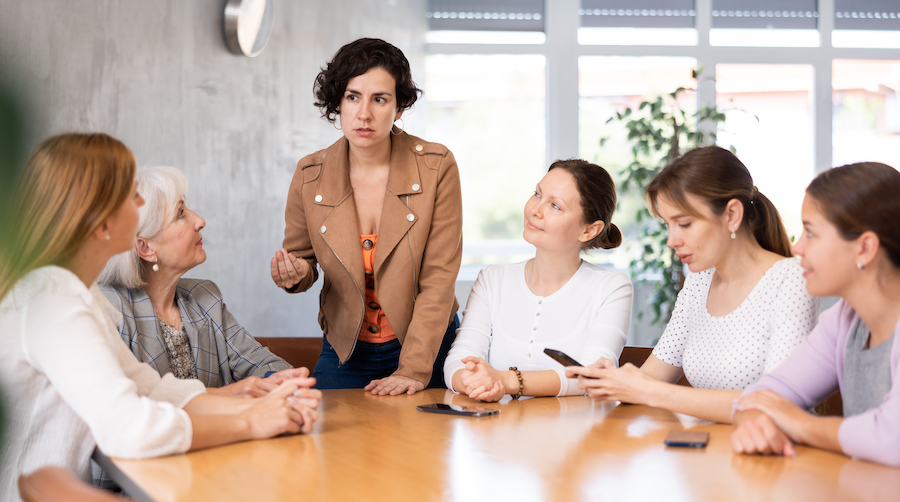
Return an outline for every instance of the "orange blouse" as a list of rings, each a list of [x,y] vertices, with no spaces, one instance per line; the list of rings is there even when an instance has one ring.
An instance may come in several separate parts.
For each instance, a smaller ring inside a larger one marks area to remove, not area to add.
[[[365,315],[358,336],[359,341],[374,343],[385,343],[393,340],[397,337],[377,299],[375,290],[374,271],[375,251],[377,239],[377,234],[373,235],[360,235],[360,240],[365,271],[365,277],[366,287],[365,291],[366,303]]]

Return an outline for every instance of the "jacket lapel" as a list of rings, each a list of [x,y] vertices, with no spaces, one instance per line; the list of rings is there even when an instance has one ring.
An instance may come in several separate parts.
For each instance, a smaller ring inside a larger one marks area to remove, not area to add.
[[[376,272],[415,223],[417,216],[407,205],[408,196],[412,194],[421,193],[421,183],[417,166],[417,160],[410,137],[404,132],[396,136],[392,136],[392,145],[389,176],[383,204],[374,264]]]
[[[356,208],[349,179],[349,144],[345,137],[327,149],[323,160],[322,171],[316,186],[316,195],[322,198],[314,203],[320,206],[330,206],[334,209],[324,220],[320,227],[308,230],[318,233],[352,276],[360,291],[365,291],[364,268],[358,230],[359,226]]]
[[[168,356],[163,335],[158,324],[156,315],[149,297],[142,287],[128,291],[133,294],[132,301],[138,348],[142,354],[139,359],[148,363],[162,375],[171,372],[168,362]]]
[[[217,353],[216,349],[210,346],[210,338],[206,318],[187,300],[191,292],[179,286],[176,293],[183,326],[191,347],[193,357],[197,370],[197,378],[203,382],[206,387],[219,387],[224,383],[219,381],[218,375],[219,371],[218,360],[210,360],[213,354]],[[201,330],[205,336],[201,337]]]

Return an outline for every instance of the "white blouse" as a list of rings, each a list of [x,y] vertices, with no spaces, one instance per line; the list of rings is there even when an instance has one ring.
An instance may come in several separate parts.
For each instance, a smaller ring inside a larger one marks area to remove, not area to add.
[[[124,458],[144,458],[184,452],[189,449],[192,438],[191,420],[182,407],[197,395],[205,392],[204,386],[197,380],[178,381],[170,374],[162,377],[149,365],[139,362],[123,342],[104,309],[105,299],[95,284],[90,290],[71,271],[55,266],[45,266],[27,274],[0,303],[0,388],[8,421],[0,463],[0,501],[19,500],[15,479],[47,465],[64,466],[89,482],[91,454],[96,444],[106,455]]]
[[[551,295],[544,297],[533,295],[525,281],[525,262],[508,265],[492,265],[480,272],[469,296],[461,325],[444,365],[445,384],[452,390],[452,374],[465,367],[461,359],[470,355],[484,358],[497,370],[506,370],[514,365],[521,371],[555,370],[560,378],[559,396],[582,394],[575,379],[566,379],[563,366],[543,353],[544,347],[561,350],[584,365],[593,363],[602,356],[617,363],[625,342],[631,318],[633,287],[627,275],[584,262],[564,286]]]
[[[775,368],[795,350],[816,324],[819,312],[820,300],[808,294],[799,258],[785,258],[775,263],[763,276],[745,300],[733,312],[721,317],[712,316],[707,309],[707,299],[715,268],[688,275],[683,289],[678,295],[671,319],[653,352],[654,356],[663,362],[683,369],[685,376],[693,387],[708,389],[744,389]]]

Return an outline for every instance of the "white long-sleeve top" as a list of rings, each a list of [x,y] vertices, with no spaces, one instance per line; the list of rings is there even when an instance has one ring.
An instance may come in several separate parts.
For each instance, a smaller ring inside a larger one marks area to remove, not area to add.
[[[633,287],[627,275],[600,267],[584,261],[573,276],[560,290],[546,297],[534,295],[527,286],[525,279],[525,262],[508,265],[492,265],[481,271],[469,296],[461,325],[444,365],[445,384],[452,390],[452,375],[465,366],[460,360],[468,355],[486,359],[495,369],[504,370],[514,366],[523,371],[555,370],[560,378],[559,396],[582,394],[575,379],[566,379],[564,367],[543,352],[544,348],[561,350],[584,365],[593,363],[602,356],[617,363],[625,344],[631,318]]]
[[[0,303],[0,387],[7,421],[0,463],[0,501],[19,501],[16,478],[48,465],[64,466],[90,481],[90,457],[96,444],[107,455],[124,458],[144,458],[184,452],[189,449],[192,437],[191,418],[180,408],[206,389],[198,380],[176,380],[170,373],[162,377],[149,365],[139,362],[121,339],[104,309],[105,300],[96,285],[89,289],[71,272],[61,267],[47,266],[28,273]]]

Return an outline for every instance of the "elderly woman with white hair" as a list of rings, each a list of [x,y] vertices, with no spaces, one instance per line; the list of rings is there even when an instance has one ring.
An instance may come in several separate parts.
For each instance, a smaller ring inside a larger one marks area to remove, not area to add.
[[[200,232],[205,226],[205,221],[185,205],[187,182],[183,173],[174,167],[149,167],[137,172],[138,191],[147,203],[141,208],[134,249],[111,259],[98,279],[102,291],[114,308],[110,313],[124,341],[139,360],[148,363],[163,375],[170,372],[177,378],[198,379],[206,385],[209,393],[241,397],[262,397],[286,379],[309,376],[308,368],[291,369],[291,365],[262,346],[240,325],[226,307],[219,289],[212,281],[182,278],[184,273],[207,260]]]

